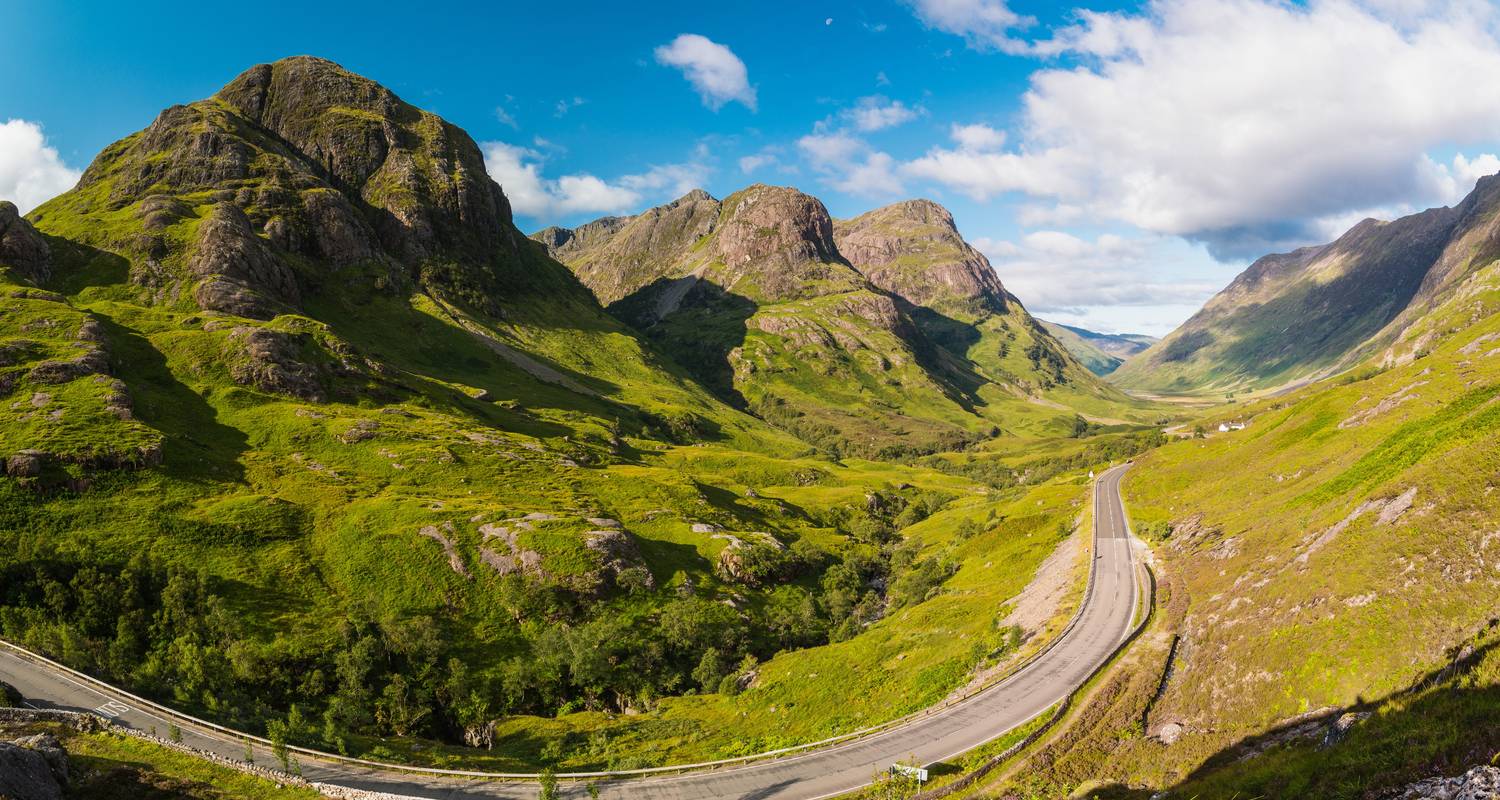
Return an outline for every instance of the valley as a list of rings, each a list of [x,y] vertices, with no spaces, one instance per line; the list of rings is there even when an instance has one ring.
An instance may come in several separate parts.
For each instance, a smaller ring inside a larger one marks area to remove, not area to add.
[[[1405,787],[1493,768],[1500,755],[1500,494],[1500,176],[1483,177],[1453,205],[1359,222],[1331,242],[1258,257],[1180,326],[1160,338],[1043,321],[1011,287],[1038,286],[1026,259],[1053,246],[1060,276],[1104,252],[1139,254],[1115,235],[966,239],[954,210],[976,193],[851,204],[823,169],[803,176],[770,147],[755,157],[827,196],[747,178],[723,196],[639,173],[605,189],[635,192],[630,203],[560,212],[564,185],[496,166],[505,151],[332,60],[300,55],[248,67],[208,97],[164,108],[145,128],[107,145],[67,189],[26,209],[0,199],[0,726],[0,758],[63,758],[89,792],[115,778],[137,796],[293,797],[1022,798],[1418,798]],[[851,147],[872,167],[880,154],[830,140],[880,120],[830,114],[798,147]],[[927,161],[997,155],[999,131],[954,125],[955,151],[929,151]],[[1087,318],[1043,287],[1038,314]],[[541,202],[562,222],[523,232]],[[1158,308],[1110,286],[1076,291]],[[564,152],[536,138],[532,166]]]

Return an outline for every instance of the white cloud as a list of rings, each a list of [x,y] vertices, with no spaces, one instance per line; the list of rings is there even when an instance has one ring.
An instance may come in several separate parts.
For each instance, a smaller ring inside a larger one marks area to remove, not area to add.
[[[545,157],[538,151],[501,142],[486,142],[481,145],[488,173],[501,185],[516,215],[542,220],[584,213],[621,213],[637,207],[649,196],[660,197],[665,194],[676,196],[702,185],[710,170],[708,166],[700,162],[657,165],[642,173],[621,176],[611,182],[587,173],[577,173],[550,180],[541,173]]]
[[[1046,230],[1029,233],[1014,241],[977,238],[972,243],[989,257],[1005,286],[1034,313],[1082,315],[1092,308],[1184,306],[1194,309],[1221,287],[1206,281],[1188,281],[1158,271],[1161,262],[1175,258],[1167,252],[1172,245],[1161,237],[1129,238],[1114,234],[1102,234],[1091,240],[1061,231]]]
[[[681,34],[669,44],[657,47],[654,52],[658,63],[680,69],[688,81],[698,92],[705,106],[717,111],[729,102],[738,102],[752,111],[756,110],[756,90],[749,84],[747,69],[743,61],[726,46],[696,34]]]
[[[1500,158],[1489,152],[1470,158],[1460,153],[1455,155],[1450,165],[1439,165],[1433,161],[1432,166],[1438,181],[1446,185],[1445,199],[1449,204],[1456,203],[1471,191],[1480,178],[1500,173]]]
[[[962,125],[956,124],[951,127],[950,136],[958,145],[960,149],[973,152],[980,152],[997,150],[1004,146],[1006,138],[1005,133],[983,124]]]
[[[755,172],[763,168],[775,165],[778,161],[777,156],[773,154],[764,152],[742,157],[738,161],[738,165],[742,173],[747,175]]]
[[[706,164],[696,161],[690,162],[652,166],[647,172],[623,176],[617,180],[621,186],[638,192],[660,194],[664,192],[676,197],[686,193],[705,184],[711,170]]]
[[[798,147],[809,164],[825,184],[839,191],[865,196],[881,196],[899,194],[905,189],[896,171],[897,164],[889,154],[874,150],[863,140],[844,132],[815,132],[798,139]]]
[[[862,162],[851,164],[842,176],[831,180],[830,185],[840,191],[863,196],[898,195],[905,189],[894,169],[896,161],[885,152],[870,152]]]
[[[898,100],[893,101],[881,95],[874,95],[860,98],[855,106],[844,111],[842,116],[858,130],[864,132],[872,132],[900,125],[915,119],[926,112],[919,106],[915,108],[909,107]]]
[[[815,133],[799,138],[798,147],[815,166],[845,163],[853,159],[855,155],[866,149],[867,145],[863,141],[844,133]]]
[[[56,149],[47,145],[41,126],[37,123],[19,119],[12,119],[0,124],[0,199],[13,201],[23,215],[40,204],[72,188],[81,176],[80,171],[70,168],[63,163]]]
[[[1026,28],[1034,24],[1036,20],[1012,11],[1005,0],[905,0],[920,20],[929,28],[964,37],[970,46],[979,49],[995,49],[1012,53],[1025,51],[1027,43],[1012,36],[1012,31]]]
[[[1500,137],[1500,83],[1468,77],[1500,74],[1500,50],[1492,7],[1457,0],[1391,9],[1347,0],[1320,0],[1305,6],[1273,0],[1157,0],[1142,14],[1080,13],[1080,23],[1028,48],[1035,53],[1070,53],[1082,57],[1081,66],[1042,70],[1033,74],[1014,145],[1004,148],[955,136],[955,146],[934,148],[904,168],[904,174],[939,182],[979,200],[1014,191],[1154,232],[1179,235],[1206,243],[1218,258],[1240,258],[1319,240],[1335,221],[1356,210],[1449,201],[1477,172],[1495,165],[1484,158],[1438,166],[1425,153],[1443,147],[1491,147]],[[1020,26],[1003,5],[979,0],[917,2],[918,13],[930,26],[1003,45],[996,33]]]

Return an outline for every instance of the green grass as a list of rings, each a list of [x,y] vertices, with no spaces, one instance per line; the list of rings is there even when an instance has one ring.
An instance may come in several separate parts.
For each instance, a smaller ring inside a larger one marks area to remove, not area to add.
[[[1494,268],[1476,274],[1461,298],[1438,308],[1393,349],[1396,357],[1413,354],[1386,368],[1367,368],[1280,398],[1269,398],[1207,415],[1210,431],[1220,419],[1247,419],[1248,429],[1175,442],[1142,457],[1125,481],[1126,502],[1138,530],[1151,526],[1166,573],[1177,578],[1190,601],[1177,665],[1151,719],[1182,722],[1187,732],[1171,747],[1143,743],[1118,750],[1113,775],[1149,775],[1160,786],[1172,786],[1208,763],[1213,775],[1186,785],[1181,796],[1228,797],[1232,786],[1268,796],[1360,796],[1362,789],[1428,768],[1457,769],[1470,739],[1462,720],[1491,706],[1494,678],[1492,663],[1449,701],[1416,701],[1395,695],[1448,661],[1451,650],[1491,624],[1496,579],[1487,566],[1497,555],[1494,439],[1500,432],[1495,386],[1500,382],[1500,360],[1473,343],[1500,332]],[[1378,738],[1327,757],[1309,747],[1227,768],[1211,760],[1244,738],[1256,737],[1303,712],[1364,702],[1383,702]],[[1414,489],[1412,507],[1382,522],[1383,504]],[[1300,790],[1271,791],[1279,780]],[[1394,742],[1411,743],[1404,756]]]

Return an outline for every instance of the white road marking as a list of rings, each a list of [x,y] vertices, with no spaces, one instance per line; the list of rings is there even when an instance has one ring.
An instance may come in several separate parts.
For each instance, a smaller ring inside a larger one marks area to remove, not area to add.
[[[118,701],[112,700],[94,709],[94,712],[111,719],[116,718],[133,710],[130,707]]]

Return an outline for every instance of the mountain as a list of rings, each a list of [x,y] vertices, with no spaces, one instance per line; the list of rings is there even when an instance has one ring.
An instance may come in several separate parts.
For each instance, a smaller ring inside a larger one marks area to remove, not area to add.
[[[1134,390],[1163,393],[1215,393],[1260,390],[1296,385],[1339,372],[1392,345],[1429,311],[1439,305],[1500,247],[1496,227],[1500,222],[1500,177],[1482,178],[1471,194],[1455,207],[1433,209],[1388,222],[1366,219],[1332,243],[1265,257],[1255,262],[1189,320],[1149,350],[1124,365],[1111,378],[1116,384]]]
[[[948,211],[926,200],[901,203],[846,221],[833,221],[821,202],[792,188],[755,185],[719,201],[699,190],[633,217],[607,217],[573,229],[549,228],[534,234],[617,316],[635,326],[727,400],[824,447],[852,453],[889,454],[950,448],[996,427],[1010,431],[1070,430],[1076,404],[1089,411],[1119,408],[1129,401],[1091,376],[1007,293],[983,256],[962,240]]]
[[[1137,353],[1144,351],[1157,341],[1156,337],[1138,334],[1105,334],[1052,322],[1042,321],[1043,326],[1094,374],[1102,376],[1110,374],[1124,361]]]

